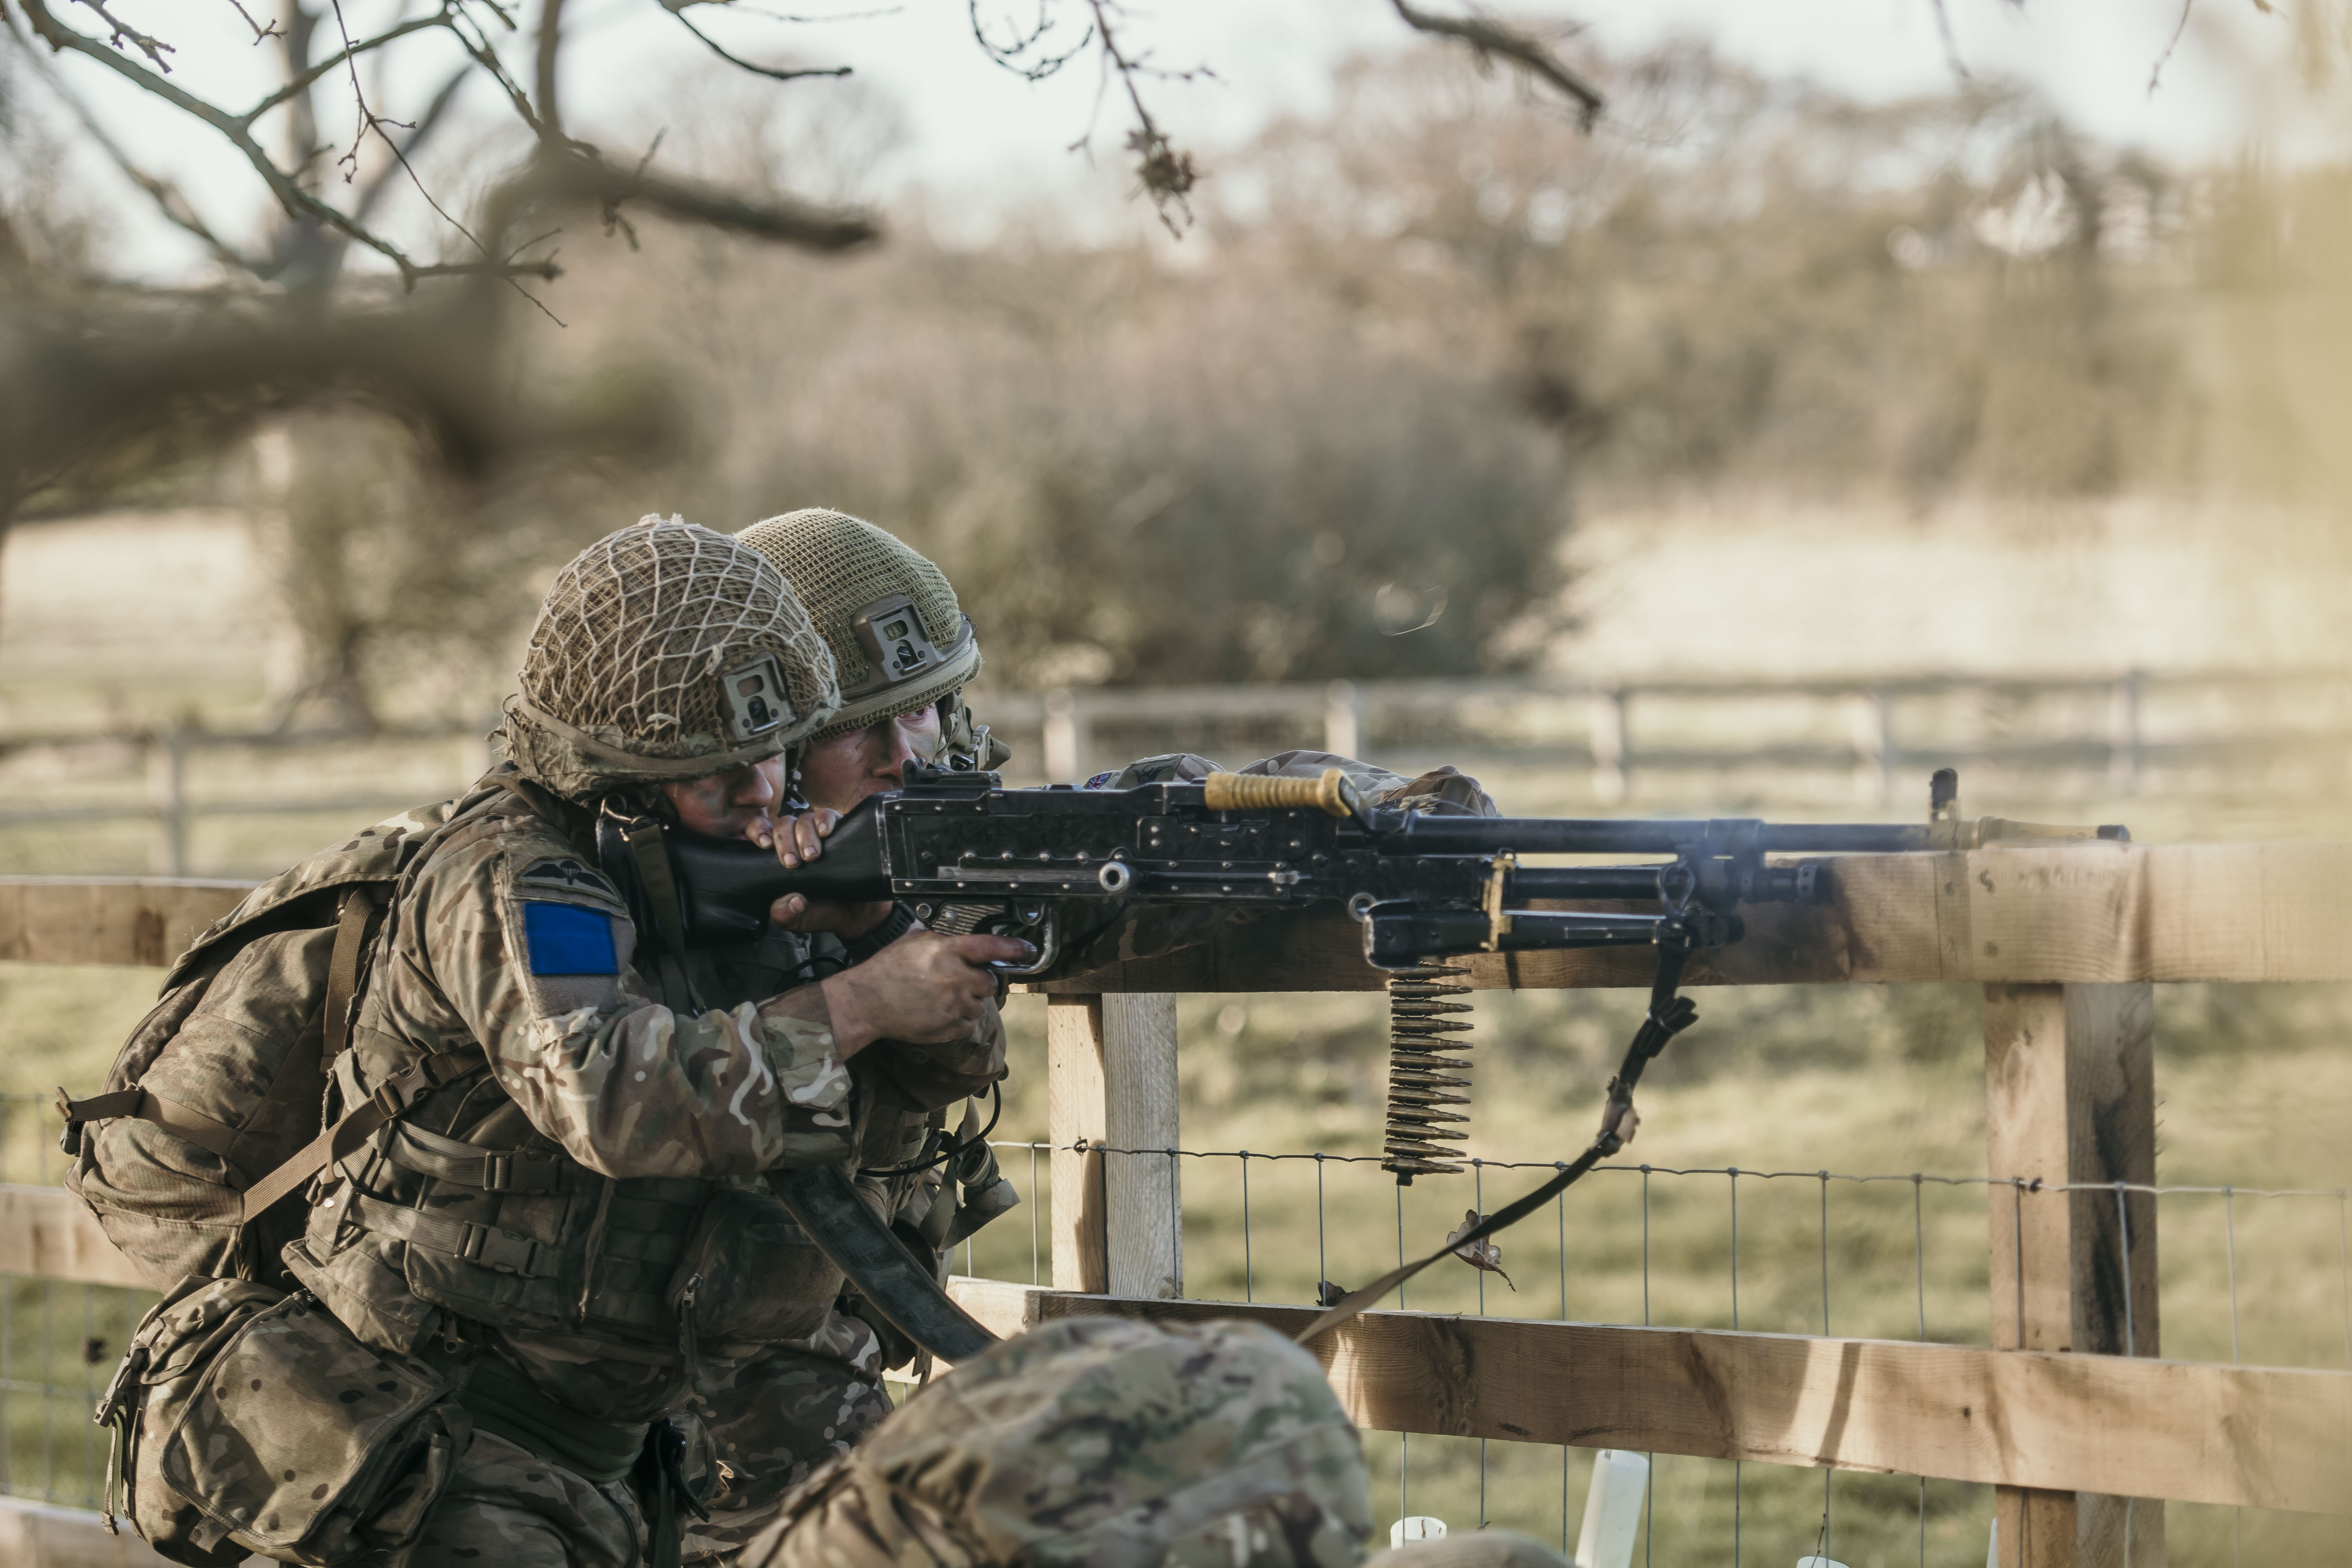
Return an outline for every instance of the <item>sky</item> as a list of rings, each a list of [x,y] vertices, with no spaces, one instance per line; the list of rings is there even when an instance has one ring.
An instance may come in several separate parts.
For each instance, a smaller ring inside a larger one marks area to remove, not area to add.
[[[1050,79],[1032,83],[993,64],[973,42],[965,0],[743,0],[732,6],[697,5],[689,16],[739,54],[765,62],[852,66],[851,102],[889,104],[904,130],[897,149],[874,168],[870,193],[886,199],[917,194],[972,217],[1058,202],[1105,206],[1124,180],[1119,143],[1129,121],[1086,56]],[[1957,49],[1970,72],[2034,84],[2082,129],[2183,163],[2223,155],[2260,131],[2274,99],[2256,86],[2291,42],[2285,18],[2260,14],[2252,0],[2199,0],[2156,93],[2148,77],[2182,15],[2174,0],[1946,0]],[[1209,156],[1279,116],[1328,107],[1333,67],[1352,54],[1402,47],[1412,38],[1384,0],[1126,0],[1120,42],[1171,73],[1205,66],[1213,75],[1150,84],[1150,103],[1178,142]],[[1954,79],[1931,0],[1528,0],[1507,9],[1519,19],[1584,26],[1561,46],[1571,60],[1589,47],[1622,56],[1677,34],[1706,37],[1728,58],[1872,100],[1939,89]],[[654,0],[572,0],[564,96],[575,120],[646,137],[711,89],[715,60]],[[268,203],[258,182],[211,132],[80,60],[58,67],[138,160],[182,184],[205,210],[250,224]],[[176,45],[174,80],[230,104],[266,91],[274,62],[224,0],[121,0],[113,8]],[[163,279],[201,268],[202,254],[130,198],[119,240],[125,270]],[[375,91],[391,113],[414,113],[458,58],[436,37]],[[472,85],[444,149],[457,151],[512,129],[484,84]],[[1034,24],[1040,0],[978,0],[976,15],[993,36]],[[64,151],[78,178],[128,190],[78,132]],[[845,84],[813,79],[773,88],[818,118]],[[343,0],[355,34],[391,16],[395,0]],[[1043,0],[1072,41],[1081,0]],[[527,37],[516,35],[509,53],[528,79]],[[411,198],[398,227],[429,222]],[[89,30],[88,14],[60,4],[64,18]],[[340,95],[330,95],[329,134],[338,132]],[[818,21],[777,21],[780,5]],[[1091,153],[1068,150],[1094,127]]]

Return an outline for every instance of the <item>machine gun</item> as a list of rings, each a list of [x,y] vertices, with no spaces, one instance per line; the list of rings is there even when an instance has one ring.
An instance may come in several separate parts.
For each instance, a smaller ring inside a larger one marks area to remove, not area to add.
[[[1213,773],[1198,782],[1160,782],[1120,791],[1005,788],[996,773],[929,769],[909,762],[899,790],[874,796],[840,820],[818,860],[793,870],[750,843],[672,832],[666,836],[688,940],[716,943],[758,937],[773,900],[791,893],[845,901],[900,900],[934,931],[1023,936],[1038,947],[1037,961],[1005,972],[1040,974],[1059,962],[1071,926],[1090,928],[1135,902],[1271,909],[1340,906],[1360,923],[1367,962],[1389,973],[1392,1044],[1385,1166],[1407,1183],[1416,1174],[1454,1171],[1466,1062],[1461,959],[1468,953],[1632,945],[1658,950],[1657,1026],[1663,1027],[1687,953],[1739,941],[1742,904],[1812,901],[1821,892],[1822,862],[1773,863],[1767,856],[1958,849],[2003,838],[2127,839],[2124,830],[1958,818],[1956,776],[1937,774],[1928,825],[1777,825],[1751,819],[1552,819],[1434,815],[1367,805],[1338,768],[1313,778]],[[1526,856],[1669,856],[1639,865],[1530,866]],[[1631,910],[1536,908],[1537,902],[1649,906]]]

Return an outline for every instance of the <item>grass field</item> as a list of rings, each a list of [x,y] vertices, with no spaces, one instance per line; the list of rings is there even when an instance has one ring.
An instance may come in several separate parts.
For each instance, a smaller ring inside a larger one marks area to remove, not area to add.
[[[1985,1342],[1988,1269],[1979,1004],[1972,987],[1772,987],[1699,994],[1702,1018],[1644,1080],[1638,1169],[1606,1170],[1502,1241],[1511,1284],[1448,1263],[1408,1288],[1413,1309],[1782,1331]],[[1310,1300],[1318,1279],[1356,1284],[1459,1222],[1540,1178],[1520,1170],[1422,1181],[1403,1195],[1369,1163],[1265,1157],[1376,1152],[1384,1068],[1381,999],[1354,994],[1189,997],[1180,1003],[1184,1144],[1183,1177],[1186,1293],[1213,1300]],[[149,721],[192,710],[222,726],[266,712],[274,652],[251,611],[251,564],[234,519],[12,538],[0,627],[0,714],[13,731]],[[2333,1192],[2351,1184],[2352,988],[2177,986],[2158,989],[2159,1182]],[[2161,1200],[2163,1347],[2169,1356],[2314,1367],[2352,1365],[2341,1200],[2178,1194]],[[1480,996],[1472,1152],[1486,1161],[1549,1163],[1580,1148],[1642,998],[1605,992]],[[51,1461],[61,1500],[88,1496],[96,1477],[81,1385],[102,1376],[121,1345],[121,1295],[11,1279],[0,1290],[0,1372],[74,1390],[49,1401],[14,1384],[0,1427],[0,1468],[12,1489],[41,1489]],[[1822,1526],[1823,1474],[1661,1457],[1642,1563],[1786,1564],[1813,1549]],[[1581,1510],[1589,1456],[1558,1449],[1370,1434],[1377,1510],[1505,1522],[1551,1538]],[[0,964],[0,1091],[25,1096],[97,1086],[114,1047],[152,1001],[154,972]],[[2141,839],[2340,835],[2326,795],[2177,790],[2118,798],[2099,780],[1985,780],[1969,781],[1970,808],[2027,817],[2129,822]],[[1830,1554],[1853,1568],[1916,1562],[1969,1568],[1982,1561],[1991,1499],[1983,1488],[1847,1475],[1830,1485]],[[447,789],[466,770],[457,746],[354,748],[323,763],[218,756],[200,786],[219,795]],[[2175,1565],[2352,1562],[2352,1530],[2305,1520],[2175,1505],[2166,1510]],[[1855,805],[1840,781],[1682,780],[1638,806],[1833,818],[1915,815]],[[129,825],[0,832],[0,869],[94,873],[145,870],[148,830]],[[200,872],[260,873],[349,828],[346,820],[271,817],[201,824],[194,857]],[[141,796],[122,756],[0,761],[0,785],[33,802]],[[1010,1003],[1015,1056],[1001,1141],[1045,1136],[1041,1001]],[[1516,811],[1584,809],[1585,779],[1498,752],[1463,759]],[[1027,1280],[1046,1231],[1043,1192],[973,1243],[969,1268]],[[17,1182],[56,1179],[47,1116],[14,1103],[0,1136],[0,1173]],[[1596,647],[1641,650],[1637,621],[1605,622]],[[1687,568],[1696,546],[1672,533],[1656,549]],[[1875,582],[1893,594],[1904,579],[1881,552]],[[1008,1148],[1007,1171],[1027,1189],[1028,1154]],[[194,606],[167,581],[175,573],[203,588]],[[2126,621],[2141,612],[2112,596],[2100,613]],[[1859,661],[1817,641],[1818,665]]]

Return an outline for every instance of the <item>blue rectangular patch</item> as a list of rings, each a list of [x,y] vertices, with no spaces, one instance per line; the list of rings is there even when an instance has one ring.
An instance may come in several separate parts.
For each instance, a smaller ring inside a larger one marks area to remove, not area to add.
[[[611,975],[619,973],[611,915],[570,904],[526,902],[521,905],[530,971],[534,975]]]

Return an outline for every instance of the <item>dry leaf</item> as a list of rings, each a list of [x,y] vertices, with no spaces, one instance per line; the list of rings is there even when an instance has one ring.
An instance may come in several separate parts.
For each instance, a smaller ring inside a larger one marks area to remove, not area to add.
[[[1465,1212],[1465,1222],[1446,1237],[1455,1256],[1476,1269],[1496,1273],[1516,1293],[1516,1286],[1503,1268],[1499,1245],[1491,1239],[1483,1239],[1465,1245],[1455,1245],[1457,1241],[1475,1228],[1486,1218],[1474,1208]]]

